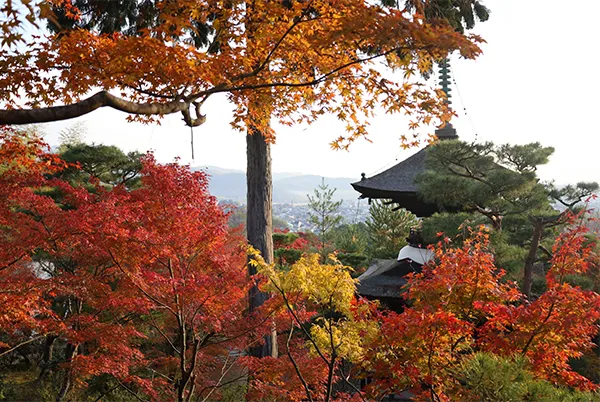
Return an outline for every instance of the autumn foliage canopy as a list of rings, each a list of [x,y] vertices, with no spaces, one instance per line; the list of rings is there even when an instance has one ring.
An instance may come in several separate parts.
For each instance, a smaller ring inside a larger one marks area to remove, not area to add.
[[[55,156],[45,152],[41,143],[5,130],[1,139],[2,197],[0,221],[1,229],[0,328],[6,338],[1,347],[8,348],[35,335],[52,336],[53,342],[66,344],[64,393],[94,376],[109,374],[120,381],[132,383],[156,399],[175,386],[180,395],[192,395],[194,387],[210,392],[213,381],[209,375],[232,348],[244,349],[248,344],[246,338],[257,325],[244,313],[249,282],[245,266],[246,253],[240,235],[227,229],[227,216],[208,193],[206,175],[175,164],[158,165],[150,154],[144,158],[140,189],[129,191],[121,186],[109,188],[96,180],[93,191],[73,185],[52,176],[67,165]]]
[[[10,1],[0,9],[0,39],[3,67],[0,71],[0,87],[10,89],[0,92],[0,124],[19,124],[61,120],[87,114],[100,107],[109,107],[129,113],[133,120],[150,121],[172,113],[181,113],[188,126],[199,126],[207,119],[201,112],[202,105],[214,94],[226,93],[236,108],[232,122],[233,127],[253,127],[273,141],[275,133],[268,127],[271,116],[284,124],[310,123],[323,114],[331,114],[346,122],[348,133],[333,140],[336,146],[344,146],[367,133],[367,120],[379,106],[389,113],[405,113],[413,118],[412,127],[450,117],[441,95],[412,79],[416,75],[430,70],[434,62],[455,51],[470,59],[480,54],[479,37],[458,32],[443,18],[424,18],[423,2],[414,2],[411,8],[386,7],[376,2],[351,0],[285,1],[249,1],[187,0],[146,2],[123,18],[103,19],[109,11],[98,5],[81,11],[76,0]],[[57,32],[50,35],[32,34],[47,23]],[[403,73],[403,79],[392,79],[382,72],[386,68]]]
[[[269,265],[243,239],[240,231],[227,229],[227,215],[208,192],[207,175],[176,164],[159,165],[150,153],[143,158],[139,189],[110,185],[93,176],[85,187],[61,178],[60,171],[81,168],[52,154],[41,140],[1,127],[0,132],[0,358],[8,358],[30,346],[40,356],[31,385],[48,385],[52,400],[98,400],[119,389],[135,400],[217,400],[236,385],[240,399],[308,401],[377,400],[384,396],[409,392],[418,401],[482,400],[479,388],[465,380],[464,367],[484,353],[499,359],[520,359],[531,377],[563,388],[595,391],[599,386],[575,371],[571,363],[593,348],[600,318],[600,296],[570,283],[568,277],[583,274],[596,262],[593,243],[576,220],[557,239],[546,276],[547,289],[536,299],[527,299],[496,264],[486,228],[474,228],[468,240],[455,244],[445,240],[434,248],[436,258],[419,273],[411,275],[404,293],[405,309],[395,312],[356,295],[356,278],[333,255],[326,259],[301,252],[308,242],[298,239],[282,247],[289,253]],[[374,1],[340,0],[288,1],[185,0],[145,2],[153,6],[118,26],[92,25],[102,8],[83,13],[74,0],[6,1],[0,8],[0,89],[0,124],[21,124],[69,119],[106,106],[129,113],[131,119],[147,122],[179,112],[188,126],[199,126],[206,120],[201,107],[213,95],[225,92],[234,105],[233,127],[259,130],[269,141],[276,139],[269,126],[271,116],[285,124],[311,123],[323,114],[332,114],[347,123],[347,133],[333,140],[333,147],[342,147],[367,134],[367,122],[377,109],[410,115],[414,127],[450,117],[442,95],[419,84],[412,77],[429,72],[433,64],[455,50],[468,59],[478,56],[480,38],[463,34],[440,18],[425,18],[424,2],[411,0],[412,8],[385,7]],[[258,359],[244,354],[275,328],[280,356]],[[248,312],[248,290],[255,285],[272,296],[258,309]],[[43,35],[35,30],[48,22],[55,32]],[[391,79],[384,68],[403,73],[401,80]],[[259,272],[250,278],[247,263]]]
[[[419,400],[477,400],[477,395],[462,381],[459,369],[479,352],[507,358],[522,356],[535,378],[575,389],[594,390],[599,386],[573,370],[570,362],[592,349],[600,317],[600,295],[568,283],[569,276],[585,273],[595,262],[594,246],[582,225],[574,224],[557,238],[547,276],[547,290],[536,300],[526,300],[516,285],[503,279],[504,272],[496,267],[486,228],[475,229],[463,244],[453,245],[448,238],[435,247],[436,260],[409,278],[405,310],[396,313],[356,296],[356,279],[333,255],[323,264],[319,256],[306,254],[287,268],[267,263],[246,245],[237,230],[227,229],[227,216],[208,193],[206,175],[175,164],[160,165],[150,155],[144,156],[139,189],[111,186],[92,178],[92,187],[69,183],[56,174],[67,167],[77,169],[47,151],[42,141],[3,128],[0,149],[0,357],[8,356],[28,344],[44,350],[39,377],[59,379],[58,399],[81,393],[100,377],[152,400],[217,397],[226,384],[247,384],[246,399],[324,400],[377,399],[384,395],[409,391]],[[261,342],[275,323],[281,356],[261,359],[244,356],[242,351]],[[247,312],[247,292],[254,283],[273,296],[251,316]],[[248,278],[246,263],[249,254],[259,274]]]

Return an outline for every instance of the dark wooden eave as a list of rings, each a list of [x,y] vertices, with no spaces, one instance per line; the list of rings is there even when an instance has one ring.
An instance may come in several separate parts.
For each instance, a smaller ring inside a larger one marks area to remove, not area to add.
[[[419,195],[415,180],[418,175],[425,171],[425,165],[426,149],[423,149],[412,156],[390,168],[376,175],[351,184],[355,190],[361,194],[361,198],[380,199],[389,199],[410,211],[419,217],[429,216],[438,210],[436,205],[423,202]]]
[[[374,269],[374,272],[367,272],[359,277],[359,282],[357,286],[357,292],[362,296],[368,296],[376,298],[401,298],[401,294],[405,290],[403,289],[407,282],[405,277],[408,273],[421,272],[422,265],[412,261],[406,260],[401,261],[391,260],[375,260],[369,271]]]
[[[417,186],[415,182],[417,176],[426,170],[425,163],[427,146],[410,157],[390,168],[376,175],[369,178],[363,177],[360,181],[352,183],[353,188],[361,194],[360,198],[379,199],[388,199],[396,203],[401,207],[410,211],[419,217],[426,217],[431,215],[436,212],[440,211],[440,207],[434,204],[424,202],[419,195]],[[457,139],[456,131],[449,122],[445,127],[436,130],[436,134],[440,140],[453,139]]]

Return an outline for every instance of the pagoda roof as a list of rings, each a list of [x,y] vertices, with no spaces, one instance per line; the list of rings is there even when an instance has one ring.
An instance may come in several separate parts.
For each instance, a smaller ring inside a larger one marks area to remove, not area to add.
[[[420,217],[430,216],[441,209],[434,204],[424,202],[418,194],[418,188],[415,182],[417,177],[427,169],[425,163],[428,145],[415,154],[386,170],[369,178],[363,176],[361,180],[351,184],[355,190],[361,193],[361,198],[378,199],[388,199],[398,204],[401,208],[405,208]],[[440,140],[446,140],[457,139],[456,131],[449,122],[445,127],[436,130],[436,134]]]
[[[408,245],[401,249],[397,260],[375,260],[373,264],[358,278],[358,282],[357,290],[360,295],[376,298],[400,298],[404,286],[408,283],[405,277],[408,273],[417,272],[421,272],[422,266],[433,258],[433,252],[427,249],[415,247]]]
[[[369,178],[364,177],[359,181],[351,184],[358,192],[378,192],[401,193],[416,193],[418,189],[415,183],[416,177],[425,170],[426,147],[405,160],[386,170],[376,175]],[[373,199],[378,197],[369,197]]]
[[[358,278],[357,292],[362,296],[377,298],[400,298],[403,288],[408,282],[403,276],[410,271],[411,265],[408,261],[402,263],[401,267],[397,266],[400,264],[395,260],[376,260],[363,275]],[[415,264],[415,270],[419,264]]]
[[[386,170],[376,175],[369,178],[363,177],[360,181],[352,183],[353,188],[361,194],[361,198],[380,199],[388,199],[400,205],[400,207],[405,208],[418,216],[429,216],[440,209],[434,204],[425,203],[418,194],[418,190],[415,180],[419,174],[425,171],[426,147],[405,160]]]

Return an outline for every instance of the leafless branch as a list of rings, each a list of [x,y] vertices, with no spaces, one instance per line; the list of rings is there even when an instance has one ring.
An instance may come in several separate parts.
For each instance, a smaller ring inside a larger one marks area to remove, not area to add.
[[[11,348],[0,353],[0,357],[1,357],[10,353],[23,346],[28,344],[45,337],[45,335],[41,335],[30,339],[26,341],[22,342]]]

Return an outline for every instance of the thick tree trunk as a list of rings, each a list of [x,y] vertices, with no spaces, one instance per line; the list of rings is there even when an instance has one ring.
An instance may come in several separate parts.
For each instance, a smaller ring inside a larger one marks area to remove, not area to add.
[[[260,132],[247,133],[247,235],[249,243],[260,252],[266,263],[272,263],[274,259],[273,252],[272,229],[272,180],[270,144],[266,142],[263,136]],[[251,348],[250,353],[255,357],[277,356],[276,334],[273,330],[271,336],[265,340],[265,344],[261,347]],[[254,311],[265,302],[267,294],[260,292],[255,285],[250,292],[250,312]],[[256,274],[255,268],[249,266],[249,273],[252,275]]]
[[[71,379],[72,375],[71,368],[67,367],[64,371],[64,375],[60,389],[55,402],[62,402],[64,399],[71,386]],[[79,346],[69,343],[66,345],[65,356],[65,363],[70,364],[77,353],[77,347]]]
[[[536,260],[537,252],[542,236],[544,228],[543,223],[539,220],[534,220],[533,225],[533,232],[529,251],[525,261],[524,270],[523,289],[523,293],[528,297],[526,298],[531,299],[531,291],[533,279],[533,268]]]
[[[42,361],[40,365],[41,369],[40,373],[37,379],[37,382],[40,383],[44,381],[50,369],[50,365],[53,357],[54,343],[58,336],[52,335],[47,335],[45,340],[43,352]]]

